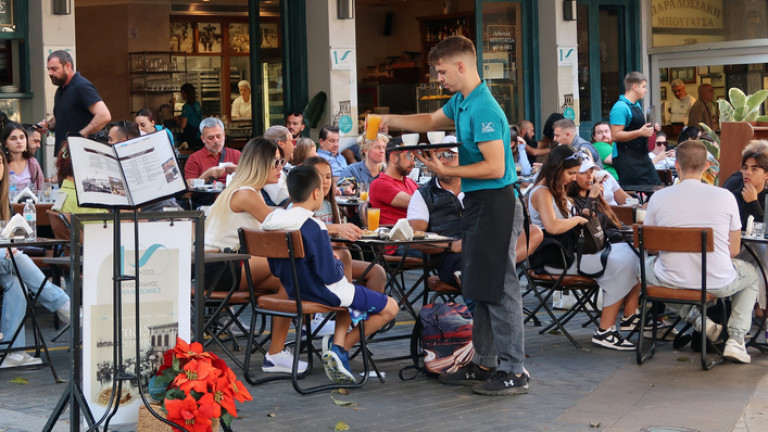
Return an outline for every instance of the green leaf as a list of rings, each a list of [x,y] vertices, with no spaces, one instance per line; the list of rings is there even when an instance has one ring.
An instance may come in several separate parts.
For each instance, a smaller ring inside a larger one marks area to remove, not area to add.
[[[337,406],[356,407],[359,405],[355,402],[345,401],[335,399],[332,395],[330,397]]]
[[[764,115],[757,117],[756,121],[761,122],[768,122],[768,115]]]
[[[744,116],[743,121],[751,122],[756,120],[759,114],[760,113],[756,110],[750,112]]]
[[[748,112],[752,112],[754,110],[758,109],[761,104],[768,98],[768,90],[762,89],[748,96],[746,102]]]
[[[737,107],[736,107],[733,113],[733,121],[744,121],[746,107],[744,106],[739,106]]]
[[[180,361],[178,358],[174,357],[172,364],[173,369],[177,371],[178,371],[181,369],[180,365]]]
[[[29,384],[29,381],[26,379],[21,377],[18,377],[14,378],[7,382],[14,384],[18,384],[22,385]]]
[[[231,423],[234,418],[232,415],[225,411],[221,414],[220,420],[225,426],[229,427]]]
[[[335,426],[334,431],[338,432],[343,431],[348,431],[351,429],[349,425],[342,421],[339,421]]]
[[[730,101],[734,108],[743,107],[746,103],[746,96],[742,90],[738,88],[734,87],[729,90],[729,97]]]
[[[732,121],[733,117],[733,112],[734,110],[732,105],[728,101],[721,99],[717,101],[720,114],[720,122]]]

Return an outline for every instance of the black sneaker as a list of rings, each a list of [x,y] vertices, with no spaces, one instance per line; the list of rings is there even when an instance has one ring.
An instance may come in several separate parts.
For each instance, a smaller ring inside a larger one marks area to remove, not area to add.
[[[620,321],[620,331],[630,331],[634,330],[639,324],[641,318],[639,314],[634,314],[629,317],[622,317]]]
[[[483,382],[490,378],[495,371],[492,369],[483,369],[473,363],[461,367],[455,372],[448,374],[442,374],[438,376],[438,379],[441,383],[449,385],[471,385]]]
[[[631,342],[624,339],[614,326],[613,326],[607,330],[596,329],[592,337],[592,343],[607,348],[622,351],[629,351],[635,349],[635,345]]]
[[[472,387],[473,392],[478,394],[494,396],[522,394],[528,393],[529,387],[529,378],[525,373],[518,376],[512,373],[498,370],[490,378],[483,382],[476,384]]]

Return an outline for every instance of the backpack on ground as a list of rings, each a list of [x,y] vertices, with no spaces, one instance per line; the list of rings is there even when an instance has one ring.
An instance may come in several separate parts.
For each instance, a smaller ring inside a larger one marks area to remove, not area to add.
[[[411,354],[414,364],[401,369],[399,376],[402,380],[404,370],[413,369],[433,376],[455,372],[461,367],[470,363],[475,352],[472,342],[472,332],[473,320],[465,304],[453,303],[432,303],[426,305],[421,309],[411,337]]]

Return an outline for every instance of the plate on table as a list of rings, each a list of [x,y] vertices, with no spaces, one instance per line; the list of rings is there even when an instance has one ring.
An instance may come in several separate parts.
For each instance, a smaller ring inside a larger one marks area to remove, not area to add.
[[[425,239],[427,235],[424,231],[414,231],[414,234],[413,239],[418,240]]]
[[[369,230],[365,229],[366,230],[363,230],[362,238],[379,238],[379,233],[376,231]]]

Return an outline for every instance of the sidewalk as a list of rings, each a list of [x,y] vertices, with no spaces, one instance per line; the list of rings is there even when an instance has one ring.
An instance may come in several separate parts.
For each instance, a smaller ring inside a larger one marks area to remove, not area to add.
[[[709,371],[701,370],[697,354],[687,349],[675,352],[669,343],[660,344],[654,359],[642,366],[635,364],[634,352],[616,352],[592,346],[589,341],[593,329],[581,329],[575,321],[569,328],[586,350],[580,352],[561,334],[538,334],[538,328],[527,326],[526,333],[527,368],[532,375],[530,394],[520,396],[492,397],[474,395],[468,387],[445,386],[422,375],[411,381],[401,381],[396,374],[408,361],[379,362],[380,369],[386,373],[386,383],[380,384],[374,377],[361,389],[352,391],[350,395],[333,394],[334,399],[356,403],[356,407],[336,406],[329,393],[300,396],[287,381],[248,388],[255,400],[238,406],[240,417],[231,424],[236,431],[290,431],[308,427],[315,431],[332,431],[339,420],[347,423],[352,431],[596,431],[638,431],[654,427],[674,427],[700,431],[765,431],[768,409],[768,356],[750,350],[754,360],[750,365],[726,364]],[[0,431],[40,431],[65,388],[65,384],[55,384],[48,368],[0,370]],[[408,354],[408,340],[372,345],[376,358]],[[67,377],[69,355],[65,344],[58,343],[52,352],[54,363],[62,377]],[[320,383],[326,380],[320,361],[315,361],[313,374],[307,380]],[[402,312],[394,332],[408,334],[412,324]],[[54,431],[69,431],[69,414],[66,410]],[[114,431],[134,431],[134,424],[114,426]],[[43,314],[43,328],[51,330],[50,314]],[[8,383],[18,376],[30,381],[25,385]],[[362,370],[360,359],[352,360],[353,370]]]

